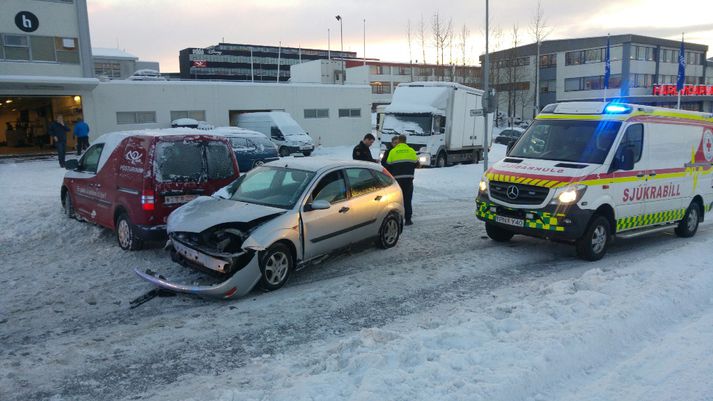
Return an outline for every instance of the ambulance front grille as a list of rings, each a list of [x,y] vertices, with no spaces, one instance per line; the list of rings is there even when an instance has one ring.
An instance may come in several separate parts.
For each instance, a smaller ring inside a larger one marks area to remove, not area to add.
[[[543,203],[546,199],[549,193],[549,188],[506,182],[494,181],[490,181],[490,194],[492,198],[512,204],[533,205],[538,205]]]

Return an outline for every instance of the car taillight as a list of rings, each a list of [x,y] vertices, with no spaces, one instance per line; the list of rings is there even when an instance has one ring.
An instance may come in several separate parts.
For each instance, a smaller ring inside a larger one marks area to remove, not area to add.
[[[151,211],[155,209],[155,195],[153,190],[145,190],[142,192],[141,199],[142,209],[146,211]]]
[[[387,170],[389,169],[384,168],[383,167],[382,172],[385,174],[392,178],[393,178],[392,174]]]

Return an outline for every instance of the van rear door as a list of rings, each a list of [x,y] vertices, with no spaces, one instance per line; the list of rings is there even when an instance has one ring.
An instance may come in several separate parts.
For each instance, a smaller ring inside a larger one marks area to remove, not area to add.
[[[166,216],[174,209],[201,195],[210,195],[219,189],[227,185],[239,176],[238,169],[234,154],[226,140],[214,138],[198,137],[178,137],[178,140],[163,139],[156,144],[154,167],[155,181],[156,210],[165,212]]]

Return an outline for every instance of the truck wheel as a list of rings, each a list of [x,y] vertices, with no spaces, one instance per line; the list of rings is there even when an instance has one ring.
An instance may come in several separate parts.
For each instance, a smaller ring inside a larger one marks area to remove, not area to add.
[[[514,236],[513,232],[495,225],[491,223],[486,222],[485,226],[487,235],[493,240],[497,242],[508,242]]]
[[[126,213],[121,213],[117,219],[115,228],[118,242],[120,246],[123,250],[140,250],[143,246],[143,242],[137,232],[137,231]]]
[[[282,157],[286,157],[291,155],[291,153],[287,147],[281,147],[279,150],[279,155]]]
[[[611,227],[608,219],[603,216],[595,215],[584,234],[581,238],[576,241],[575,245],[577,254],[580,258],[591,261],[595,261],[601,259],[606,253],[611,237]]]
[[[276,243],[266,250],[260,261],[260,266],[261,276],[259,286],[265,291],[273,291],[279,289],[286,283],[293,268],[293,258],[292,253],[289,247],[282,243]]]
[[[312,153],[312,151],[304,151],[302,152],[305,157],[307,157],[311,155]]]
[[[436,163],[436,167],[441,168],[446,167],[447,165],[447,157],[445,153],[446,152],[440,151],[437,157]]]
[[[680,237],[686,238],[694,236],[697,231],[699,223],[700,217],[700,209],[698,203],[692,202],[688,208],[683,219],[679,223],[675,230],[676,235]]]

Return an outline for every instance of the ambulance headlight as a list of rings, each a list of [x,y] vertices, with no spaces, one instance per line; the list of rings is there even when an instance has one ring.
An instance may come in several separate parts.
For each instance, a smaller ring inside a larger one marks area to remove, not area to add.
[[[480,182],[479,185],[479,191],[482,193],[486,192],[488,187],[488,182],[486,177],[482,177]]]
[[[555,195],[555,199],[557,200],[557,203],[564,204],[571,204],[577,202],[583,195],[586,190],[587,186],[583,185],[579,185],[575,186],[570,186],[559,189]]]

